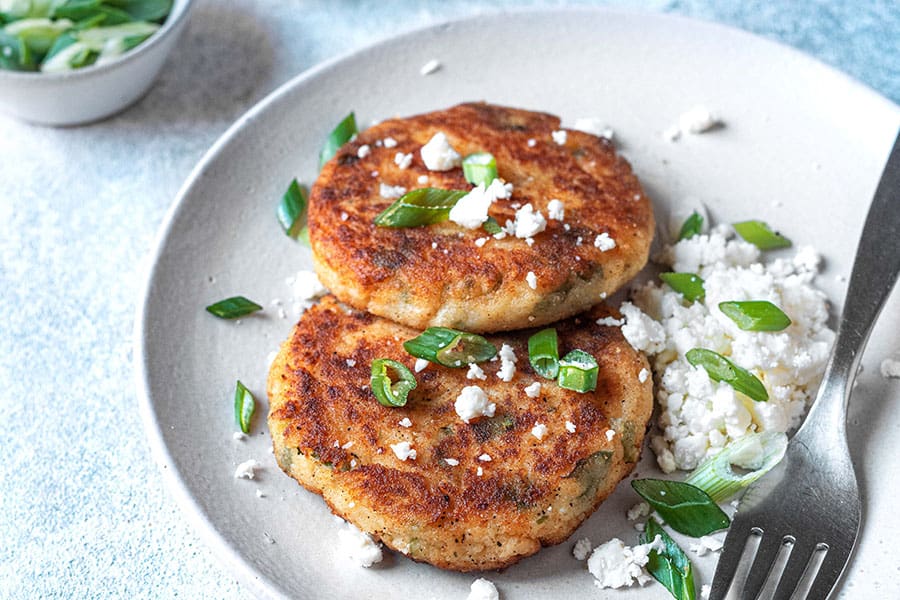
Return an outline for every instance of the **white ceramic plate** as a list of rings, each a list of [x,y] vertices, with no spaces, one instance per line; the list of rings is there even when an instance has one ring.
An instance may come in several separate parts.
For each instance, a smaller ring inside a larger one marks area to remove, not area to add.
[[[819,282],[839,308],[857,239],[869,201],[900,122],[899,108],[843,75],[795,51],[728,28],[679,18],[598,10],[567,10],[481,16],[400,36],[313,69],[282,87],[240,119],[213,147],[188,180],[164,226],[137,325],[137,362],[141,404],[152,448],[181,506],[230,570],[264,596],[314,598],[465,598],[474,575],[449,573],[395,555],[373,570],[355,567],[340,555],[335,544],[338,526],[320,498],[303,490],[276,467],[264,419],[267,357],[288,333],[294,318],[280,319],[272,308],[237,325],[211,318],[202,307],[226,296],[241,294],[265,303],[291,297],[285,278],[311,264],[308,251],[282,235],[273,212],[292,176],[311,182],[317,174],[317,153],[330,128],[352,108],[361,122],[442,108],[466,100],[482,100],[556,113],[569,123],[585,115],[606,120],[655,203],[661,222],[670,209],[695,198],[707,203],[715,220],[761,218],[786,231],[796,244],[814,244],[825,256],[826,268]],[[877,363],[897,347],[893,335],[900,327],[900,298],[895,293],[870,344],[864,374],[852,403],[850,437],[864,490],[866,514],[860,546],[843,587],[858,598],[898,588],[896,567],[885,543],[900,534],[894,512],[898,463],[900,411],[885,408],[900,398],[900,387],[877,376]],[[486,574],[502,589],[503,599],[598,597],[590,576],[570,555],[571,542],[545,550],[500,573]],[[633,543],[637,535],[623,514],[637,499],[626,484],[572,537],[589,536],[595,544],[616,536]],[[659,135],[683,112],[699,102],[718,112],[727,123],[724,129],[670,143]],[[238,377],[261,399],[251,440],[235,443],[231,396]],[[264,464],[255,481],[233,479],[234,465],[251,457]],[[608,594],[610,598],[667,598],[664,588],[656,585]],[[715,559],[693,557],[700,582],[710,581]],[[423,78],[418,69],[432,57],[442,62],[440,71]],[[648,451],[637,471],[644,477],[658,473]]]

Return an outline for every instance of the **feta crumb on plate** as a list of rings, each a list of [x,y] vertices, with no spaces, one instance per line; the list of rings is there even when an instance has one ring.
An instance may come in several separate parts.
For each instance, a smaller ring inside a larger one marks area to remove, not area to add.
[[[659,384],[655,394],[660,408],[657,424],[660,432],[651,436],[651,446],[663,471],[692,470],[705,458],[716,453],[729,442],[751,432],[786,431],[798,425],[817,388],[834,339],[834,332],[828,328],[827,297],[812,285],[816,273],[808,267],[819,264],[812,250],[803,250],[800,260],[777,258],[765,264],[760,262],[760,250],[734,236],[730,227],[717,227],[706,233],[664,247],[656,259],[672,271],[695,273],[704,280],[705,299],[685,304],[683,297],[664,284],[649,283],[635,290],[632,302],[624,302],[620,309],[626,320],[621,332],[634,348],[648,353]],[[734,390],[728,383],[712,381],[704,369],[691,366],[684,356],[691,348],[705,348],[718,352],[759,377],[769,393],[768,402],[755,402]],[[777,332],[743,331],[717,308],[721,301],[768,300],[783,310],[793,321],[787,329]]]
[[[419,71],[422,76],[426,76],[435,72],[440,69],[441,63],[436,59],[431,59],[422,66]]]
[[[482,416],[492,417],[495,413],[496,406],[494,403],[490,403],[486,394],[479,386],[465,386],[454,403],[455,410],[458,415],[464,422],[468,423],[473,419]]]
[[[233,440],[238,441],[242,441],[246,439],[247,439],[247,435],[240,431],[235,431],[232,436]]]
[[[288,284],[292,289],[294,300],[300,302],[313,300],[326,294],[329,291],[323,286],[315,272],[308,270],[302,270],[297,272],[294,276],[288,279]]]
[[[499,593],[495,585],[490,581],[480,577],[471,584],[469,596],[467,596],[467,600],[499,600]]]
[[[656,536],[653,542],[630,547],[626,546],[620,539],[614,538],[594,549],[588,560],[588,570],[594,576],[596,585],[601,588],[619,588],[632,585],[637,581],[641,586],[652,579],[644,568],[649,560],[649,553],[653,550],[662,551],[664,546],[660,536]]]
[[[255,470],[261,466],[255,459],[250,459],[238,465],[234,473],[234,478],[237,479],[243,478],[252,480],[255,476]]]
[[[880,365],[880,371],[883,378],[900,378],[900,361],[892,359],[884,359]]]
[[[592,545],[589,538],[582,538],[577,540],[572,551],[573,555],[577,560],[582,561],[586,560],[591,553]]]
[[[571,128],[580,131],[604,138],[608,140],[612,140],[614,136],[613,129],[607,125],[602,120],[595,118],[578,118]]]
[[[451,146],[447,137],[443,132],[438,132],[420,149],[420,154],[426,167],[432,171],[447,171],[460,166],[462,158],[458,152]]]
[[[629,521],[634,521],[643,517],[649,516],[650,512],[650,507],[648,503],[644,502],[639,502],[633,506],[627,511],[626,516]]]
[[[524,388],[526,395],[531,398],[536,398],[540,396],[541,386],[541,382],[534,382]]]
[[[345,527],[341,528],[338,532],[338,537],[340,549],[344,554],[354,562],[363,567],[370,567],[374,564],[382,561],[383,555],[380,544],[376,543],[371,536],[361,531],[352,524],[348,522]]]

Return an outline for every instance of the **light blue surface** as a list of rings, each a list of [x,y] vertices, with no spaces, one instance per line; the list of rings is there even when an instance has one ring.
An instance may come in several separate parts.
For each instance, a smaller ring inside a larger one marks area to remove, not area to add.
[[[243,598],[248,596],[197,537],[168,494],[149,454],[138,414],[132,374],[131,337],[135,304],[156,231],[180,184],[211,143],[245,110],[290,77],[322,60],[383,37],[433,22],[499,6],[558,6],[562,2],[427,2],[413,3],[250,0],[198,1],[191,28],[156,87],[141,103],[116,118],[94,126],[70,129],[40,129],[0,117],[0,305],[7,311],[0,333],[0,402],[5,424],[0,433],[0,598],[130,597]],[[847,72],[900,103],[900,9],[894,0],[864,3],[818,2],[633,2],[595,3],[682,14],[734,25],[799,48]]]

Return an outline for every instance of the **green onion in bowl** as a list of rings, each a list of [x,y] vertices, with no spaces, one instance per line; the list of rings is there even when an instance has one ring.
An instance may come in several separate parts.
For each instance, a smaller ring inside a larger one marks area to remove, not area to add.
[[[172,10],[173,0],[56,0],[40,2],[8,2],[0,4],[8,12],[1,13],[4,24],[0,32],[0,69],[52,73],[65,72],[112,61],[142,43],[157,31]]]

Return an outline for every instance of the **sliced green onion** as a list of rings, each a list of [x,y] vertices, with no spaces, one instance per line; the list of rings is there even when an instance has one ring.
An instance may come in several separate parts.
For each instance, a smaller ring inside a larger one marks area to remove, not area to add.
[[[744,394],[756,401],[768,401],[768,393],[762,382],[754,375],[745,369],[741,368],[725,357],[711,350],[700,348],[695,348],[688,351],[685,356],[691,365],[703,367],[713,380],[727,383],[732,386],[735,390]]]
[[[105,3],[113,5],[128,13],[134,19],[140,21],[159,21],[168,15],[171,10],[173,4],[173,0],[105,0]]]
[[[776,305],[767,301],[730,301],[718,303],[719,309],[734,322],[740,329],[748,331],[782,331],[791,324],[790,318]]]
[[[678,241],[689,239],[701,233],[703,225],[704,219],[696,210],[684,221],[679,234]]]
[[[649,553],[646,567],[647,571],[669,591],[676,600],[696,600],[696,589],[692,571],[692,564],[684,552],[664,530],[654,518],[650,518],[647,522],[641,537],[641,544],[652,543],[658,535],[665,548],[661,551],[653,550]]]
[[[742,489],[750,485],[770,470],[781,461],[786,451],[788,440],[784,433],[773,432],[747,434],[733,441],[715,455],[705,460],[685,481],[703,490],[716,502],[726,501]],[[742,475],[735,474],[732,465],[751,471]]]
[[[41,55],[46,54],[60,35],[73,26],[73,22],[67,19],[61,19],[57,21],[52,21],[46,17],[37,19],[25,19],[9,23],[4,29],[7,34],[18,36],[35,53]]]
[[[704,280],[695,274],[689,273],[666,272],[659,275],[661,279],[671,287],[676,292],[682,294],[685,299],[692,302],[702,299],[705,295]]]
[[[240,380],[237,380],[234,398],[234,409],[235,419],[241,430],[245,434],[249,433],[251,420],[255,410],[255,399],[251,392],[244,386]]]
[[[294,178],[282,198],[277,210],[277,217],[285,234],[296,240],[302,230],[306,225],[306,213],[308,204],[306,188],[301,186]]]
[[[529,338],[528,343],[529,359],[530,363],[536,372],[543,377],[549,379],[556,379],[559,374],[560,369],[558,349],[558,338],[556,328],[547,328],[536,333]]]
[[[488,233],[492,235],[495,235],[502,232],[503,230],[496,219],[494,217],[488,216],[487,220],[482,225],[483,229]]]
[[[329,135],[323,148],[320,153],[320,168],[332,158],[342,146],[352,138],[358,131],[355,119],[355,115],[352,111],[335,127]]]
[[[74,21],[93,20],[101,16],[103,17],[102,22],[104,26],[113,26],[136,21],[126,12],[114,7],[104,6],[90,0],[82,1],[74,0],[53,8],[53,18],[67,18]]]
[[[692,537],[699,537],[728,527],[730,523],[729,518],[705,491],[687,483],[675,481],[655,479],[632,480],[631,484],[635,491],[648,502],[664,521],[676,531]]]
[[[750,220],[733,224],[735,231],[745,240],[763,250],[778,249],[792,246],[790,240],[781,235],[777,232],[772,231],[768,224],[764,222],[756,220]]]
[[[44,58],[44,64],[65,49],[78,41],[73,32],[67,32],[58,37]]]
[[[463,173],[467,181],[473,185],[477,186],[482,183],[486,188],[498,175],[496,161],[492,154],[485,152],[478,152],[469,155],[464,158],[462,162]]]
[[[468,364],[482,362],[493,358],[497,353],[497,348],[482,336],[442,327],[430,327],[418,336],[403,343],[404,347],[410,355],[449,367],[462,367]]]
[[[35,64],[30,48],[21,38],[7,34],[5,31],[0,30],[0,68],[9,70],[26,71],[35,70]]]
[[[375,224],[382,227],[401,228],[428,225],[448,220],[450,209],[468,192],[460,190],[448,190],[432,188],[420,188],[406,193],[376,217]]]
[[[563,388],[572,390],[581,393],[585,393],[596,389],[599,366],[595,358],[586,352],[577,349],[571,351],[559,361],[558,385]]]
[[[263,309],[263,307],[242,296],[236,296],[219,301],[206,307],[206,311],[220,318],[227,319],[232,319],[241,317],[252,313]]]
[[[139,36],[149,36],[159,30],[160,26],[154,23],[138,22],[130,22],[107,26],[108,22],[104,20],[104,26],[92,28],[81,31],[77,34],[78,40],[87,44],[93,48],[99,50],[105,44],[111,40]]]
[[[413,374],[405,365],[390,359],[375,359],[371,366],[371,377],[370,381],[372,390],[381,405],[388,407],[403,407],[407,402],[409,392],[417,387],[417,383]],[[391,370],[396,375],[397,381],[392,381]]]
[[[309,230],[307,226],[304,226],[300,231],[297,237],[297,241],[306,246],[307,247],[311,247],[311,243],[309,237]]]

